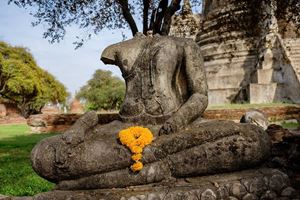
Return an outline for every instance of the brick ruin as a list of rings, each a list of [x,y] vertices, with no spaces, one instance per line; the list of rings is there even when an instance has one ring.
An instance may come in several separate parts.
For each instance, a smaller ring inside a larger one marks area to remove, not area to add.
[[[13,116],[18,116],[20,115],[20,111],[14,104],[6,102],[0,100],[0,117]]]
[[[70,104],[70,113],[82,113],[84,112],[84,108],[83,106],[77,98],[74,98]]]
[[[20,111],[14,104],[1,100],[0,101],[0,124],[11,124],[26,123],[26,119],[22,117]]]
[[[262,20],[256,22],[258,31],[249,34],[249,30],[256,28],[250,25],[246,28],[231,26],[231,24],[241,21],[252,20],[251,12],[244,7],[241,8],[234,4],[232,0],[203,0],[203,12],[202,16],[194,15],[188,7],[188,1],[185,1],[183,11],[180,15],[173,18],[173,27],[171,31],[171,35],[193,38],[201,46],[204,57],[209,90],[209,100],[210,104],[218,104],[242,102],[259,103],[282,102],[289,102],[300,103],[300,40],[299,33],[292,23],[288,23],[281,19],[275,17],[276,4],[274,0],[269,4],[263,4]],[[182,34],[185,30],[189,33]],[[199,30],[197,35],[195,30]]]

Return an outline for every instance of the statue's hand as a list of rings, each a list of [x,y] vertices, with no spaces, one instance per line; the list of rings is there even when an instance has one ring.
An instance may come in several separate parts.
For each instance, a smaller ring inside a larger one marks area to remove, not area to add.
[[[85,133],[86,133],[88,129],[90,129],[98,124],[98,117],[97,113],[92,111],[85,114],[77,120],[75,124],[62,135],[62,138],[67,144],[76,145],[83,142],[84,141]]]
[[[177,125],[174,123],[167,121],[167,123],[166,121],[162,127],[161,127],[159,131],[159,135],[163,135],[175,133],[178,129]]]
[[[75,133],[71,133],[67,132],[62,135],[63,142],[64,140],[66,144],[75,145],[82,143],[84,140],[84,132],[80,131],[79,131]]]

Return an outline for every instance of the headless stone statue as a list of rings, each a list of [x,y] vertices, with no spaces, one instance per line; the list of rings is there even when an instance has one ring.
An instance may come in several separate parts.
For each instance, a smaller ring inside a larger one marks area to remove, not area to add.
[[[154,37],[146,37],[142,35],[138,35],[133,39],[110,46],[104,50],[101,59],[104,63],[117,65],[121,70],[127,86],[125,99],[120,111],[120,115],[123,121],[128,122],[136,122],[142,124],[154,124],[165,123],[159,133],[168,133],[175,132],[200,116],[206,108],[208,103],[206,78],[203,66],[203,59],[198,46],[191,40],[177,38],[156,36]]]
[[[130,40],[107,47],[100,58],[105,64],[113,64],[119,66],[126,83],[126,96],[120,112],[121,121],[116,121],[103,125],[98,125],[98,115],[94,112],[90,112],[81,117],[70,129],[63,134],[43,140],[32,150],[32,165],[36,172],[43,177],[57,184],[57,189],[71,190],[81,189],[112,188],[146,184],[166,181],[175,178],[195,176],[234,171],[249,168],[257,165],[267,158],[270,150],[270,141],[267,135],[261,128],[248,124],[238,124],[227,121],[212,121],[204,122],[200,117],[207,106],[207,86],[203,66],[203,62],[199,47],[192,40],[161,36],[148,37],[139,35]],[[155,136],[155,140],[143,150],[143,159],[144,167],[139,173],[133,173],[129,167],[132,163],[130,151],[119,143],[117,137],[119,131],[134,125],[141,125],[150,129]]]

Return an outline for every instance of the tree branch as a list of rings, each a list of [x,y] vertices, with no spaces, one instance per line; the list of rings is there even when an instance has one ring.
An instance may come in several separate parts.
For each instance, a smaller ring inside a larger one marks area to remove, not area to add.
[[[130,12],[128,1],[129,0],[117,0],[118,3],[121,7],[122,13],[125,19],[129,25],[132,32],[133,37],[138,31],[138,29],[133,17],[131,13]]]
[[[153,27],[153,34],[159,33],[160,35],[161,33],[162,24],[164,17],[164,16],[167,10],[168,4],[168,0],[161,0],[158,7],[155,11]]]
[[[150,1],[148,0],[143,0],[143,32],[146,36],[148,29],[148,19],[149,11]]]
[[[175,13],[177,11],[181,8],[180,7],[181,0],[172,0],[171,4],[170,5],[167,9],[164,16],[164,21],[162,26],[162,30],[161,31],[162,35],[168,35],[170,30],[172,17]]]

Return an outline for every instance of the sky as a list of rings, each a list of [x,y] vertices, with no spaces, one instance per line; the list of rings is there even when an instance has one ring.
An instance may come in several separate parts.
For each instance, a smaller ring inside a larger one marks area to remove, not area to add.
[[[13,4],[8,5],[6,0],[0,0],[0,40],[8,43],[14,46],[18,46],[27,47],[33,55],[39,66],[52,74],[67,87],[68,91],[74,95],[75,91],[79,91],[80,87],[84,85],[92,76],[96,69],[111,70],[115,76],[121,77],[121,71],[115,66],[108,66],[103,64],[100,60],[101,53],[106,46],[122,41],[122,31],[118,30],[105,30],[85,43],[84,46],[76,50],[73,42],[76,41],[76,37],[78,34],[82,34],[82,31],[75,27],[68,28],[65,38],[60,43],[50,44],[47,40],[43,38],[43,33],[45,29],[42,24],[36,27],[32,27],[31,22],[35,20],[29,13],[29,11],[18,7]],[[123,30],[123,33],[130,38],[130,30]]]

